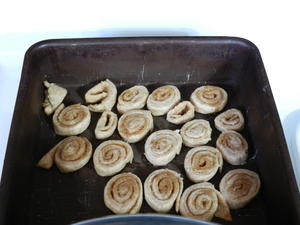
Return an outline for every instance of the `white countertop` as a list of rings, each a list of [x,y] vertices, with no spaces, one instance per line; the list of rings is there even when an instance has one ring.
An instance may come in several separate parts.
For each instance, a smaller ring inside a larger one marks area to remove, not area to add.
[[[221,2],[207,1],[146,1],[84,1],[85,5],[69,1],[45,1],[42,6],[40,1],[8,1],[1,5],[0,22],[0,111],[0,173],[1,175],[3,161],[17,92],[20,78],[24,54],[27,49],[34,43],[44,39],[62,38],[98,37],[172,35],[178,36],[236,36],[248,39],[257,45],[261,53],[269,79],[280,117],[283,126],[299,184],[300,178],[300,167],[296,165],[295,161],[299,162],[298,146],[300,146],[300,105],[299,70],[300,36],[298,31],[300,18],[296,1],[286,1],[282,4],[272,1],[225,1]]]

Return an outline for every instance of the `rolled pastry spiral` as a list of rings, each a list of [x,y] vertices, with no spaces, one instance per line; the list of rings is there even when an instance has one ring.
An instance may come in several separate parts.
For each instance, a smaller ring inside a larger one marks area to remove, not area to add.
[[[97,139],[104,139],[110,137],[114,132],[117,126],[118,120],[117,115],[111,111],[104,111],[98,121],[95,130],[95,135]]]
[[[242,135],[234,131],[226,131],[221,133],[216,142],[216,147],[220,150],[222,154],[224,159],[229,163],[233,165],[241,165],[245,164],[248,157],[248,144],[247,142]]]
[[[212,130],[208,121],[201,119],[195,119],[184,124],[181,129],[180,133],[182,137],[184,145],[189,147],[193,147],[200,146],[206,144],[211,140],[211,136]]]
[[[195,114],[195,109],[192,103],[188,101],[184,101],[178,104],[172,109],[167,113],[167,121],[174,124],[182,124],[194,118]]]
[[[147,107],[151,112],[153,116],[160,116],[165,114],[179,102],[181,98],[181,96],[180,92],[176,86],[170,85],[166,85],[158,88],[153,91],[149,96],[147,100]]]
[[[44,111],[46,115],[51,115],[63,101],[67,94],[67,90],[64,88],[54,83],[49,83],[48,81],[44,81],[44,86],[46,87],[45,94],[45,99],[43,104],[41,105],[44,107]]]
[[[157,212],[161,213],[165,213],[169,212],[175,203],[175,209],[177,213],[179,209],[180,198],[183,190],[183,178],[181,178],[180,174],[174,171],[167,169],[159,169],[151,173],[147,178],[144,184],[145,199],[148,204],[151,208]]]
[[[221,193],[215,189],[216,195],[217,193],[218,201],[218,208],[215,214],[215,216],[223,219],[228,221],[232,221],[232,217],[230,211],[229,205],[227,203],[225,199]]]
[[[223,219],[231,221],[232,220],[231,216],[230,211],[226,202],[222,196],[214,187],[211,183],[205,182],[203,183],[195,184],[187,188],[183,193],[180,200],[180,212],[183,216],[192,218],[197,219],[209,221],[215,216],[219,217]]]
[[[71,105],[66,107],[62,103],[57,109],[54,114],[52,119],[53,121],[54,129],[55,133],[62,136],[66,136],[77,135],[85,131],[88,127],[90,123],[91,117],[91,115],[87,107],[83,105],[77,104]]]
[[[118,129],[119,133],[124,140],[130,143],[135,143],[139,141],[145,137],[153,128],[153,119],[151,114],[150,111],[144,110],[132,110],[124,113],[120,118],[118,124]]]
[[[220,183],[220,191],[231,209],[238,209],[243,207],[247,204],[257,195],[260,188],[261,183],[258,174],[252,171],[245,169],[236,169],[228,172],[222,179]]]
[[[40,167],[48,169],[51,168],[54,162],[58,168],[62,173],[66,173],[71,172],[78,170],[84,166],[89,160],[92,154],[92,146],[88,139],[84,137],[71,136],[66,138],[61,141],[56,145],[46,154],[40,160],[37,165]]]
[[[220,132],[231,130],[238,131],[243,129],[244,125],[244,118],[242,114],[239,110],[232,108],[218,115],[214,120],[215,126]]]
[[[120,94],[118,98],[118,102],[117,106],[118,112],[122,114],[127,111],[137,109],[141,109],[145,106],[149,93],[146,87],[145,86],[137,85],[125,90]]]
[[[155,166],[161,166],[166,165],[171,161],[175,158],[174,157],[180,153],[182,145],[182,139],[178,131],[166,130],[158,130],[160,131],[153,132],[147,139],[145,145],[145,156],[149,162]]]
[[[221,171],[223,164],[222,154],[215,148],[208,146],[202,146],[200,147],[196,147],[188,151],[184,161],[184,168],[189,179],[194,182],[196,183],[210,180],[217,172],[219,168],[220,172]]]
[[[110,111],[113,107],[116,102],[117,94],[117,89],[115,85],[108,79],[106,79],[106,80],[99,83],[90,89],[89,89],[85,95],[85,97],[86,103],[91,104],[88,106],[91,111],[96,112],[102,112],[106,110]]]
[[[98,175],[103,176],[110,176],[115,174],[119,172],[125,167],[127,163],[132,163],[133,157],[133,152],[131,147],[128,143],[118,140],[110,140],[108,141],[102,142],[96,149],[94,153],[93,158],[94,167]]]
[[[209,114],[221,111],[223,109],[227,102],[228,97],[227,92],[223,89],[219,87],[210,85],[206,85],[208,86],[203,86],[196,89],[192,94],[190,99],[193,104],[194,104],[196,112],[198,112],[204,114]]]
[[[131,173],[121,173],[111,178],[106,185],[104,191],[104,201],[106,206],[112,211],[116,214],[133,214],[138,213],[141,207],[143,199],[143,187],[140,179],[135,175]]]

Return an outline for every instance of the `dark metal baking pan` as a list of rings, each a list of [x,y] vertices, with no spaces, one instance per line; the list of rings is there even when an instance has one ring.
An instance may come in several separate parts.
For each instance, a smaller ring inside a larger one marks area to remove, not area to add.
[[[0,223],[12,225],[34,225],[67,224],[112,214],[103,202],[103,189],[109,178],[99,177],[94,170],[92,161],[79,171],[68,174],[61,174],[56,167],[46,170],[35,167],[38,160],[63,137],[55,135],[50,117],[45,116],[41,107],[44,98],[42,81],[46,79],[67,88],[69,93],[65,101],[66,105],[85,101],[83,97],[85,92],[96,83],[106,78],[111,79],[117,86],[119,92],[135,84],[145,84],[150,91],[163,84],[173,84],[179,87],[184,99],[188,99],[194,88],[204,84],[212,84],[222,86],[229,93],[229,101],[225,109],[235,107],[241,110],[246,118],[246,126],[242,133],[249,142],[250,154],[247,164],[242,167],[258,172],[262,181],[262,187],[258,196],[247,206],[239,210],[232,210],[233,221],[229,223],[215,217],[214,222],[225,224],[300,224],[300,206],[299,195],[287,148],[271,91],[258,49],[250,42],[241,38],[218,37],[145,37],[141,38],[124,38],[49,40],[37,43],[28,50],[25,56],[21,80],[7,148],[0,189]],[[134,162],[123,170],[135,173],[144,181],[148,174],[155,169],[143,156],[144,141],[132,145],[135,155]],[[181,154],[166,167],[179,171],[184,177],[185,188],[192,184],[185,176],[183,168],[183,160],[188,148],[183,148]],[[81,135],[90,138],[94,149],[102,142],[96,140],[93,133],[99,115],[93,112],[91,126]],[[166,122],[165,117],[155,117],[155,130],[166,128],[175,129],[180,127]],[[225,164],[223,171],[215,176],[211,181],[217,188],[220,180],[227,171],[236,167]],[[152,209],[144,202],[140,213],[153,213]],[[209,120],[211,124],[215,115],[205,115],[197,114],[196,117]],[[219,132],[214,128],[212,141],[207,144],[214,146]],[[112,138],[121,139],[116,131]]]

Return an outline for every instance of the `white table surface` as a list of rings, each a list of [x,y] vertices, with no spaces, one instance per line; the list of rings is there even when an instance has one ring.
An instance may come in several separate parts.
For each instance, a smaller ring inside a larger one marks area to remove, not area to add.
[[[299,26],[300,16],[297,1],[252,1],[167,1],[86,1],[82,4],[72,1],[45,1],[29,1],[12,1],[0,2],[0,103],[0,175],[1,173],[14,106],[20,78],[24,54],[27,49],[34,43],[44,39],[61,38],[134,36],[172,35],[221,36],[234,36],[243,37],[250,40],[256,44],[260,50],[269,79],[287,141],[298,180],[300,180],[300,169],[295,162],[299,162],[298,146],[300,146],[300,102],[299,98],[300,94],[299,79],[300,73],[299,64],[300,43]]]

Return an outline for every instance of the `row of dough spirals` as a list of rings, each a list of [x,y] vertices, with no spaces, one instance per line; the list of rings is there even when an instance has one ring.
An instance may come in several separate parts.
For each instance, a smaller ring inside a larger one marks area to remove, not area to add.
[[[143,186],[139,177],[131,173],[122,173],[115,176],[110,179],[104,189],[104,201],[107,207],[117,214],[131,214],[138,213],[142,204],[143,196],[150,207],[154,210],[160,213],[168,213],[175,204],[175,211],[184,216],[209,221],[215,216],[230,221],[232,220],[230,209],[237,209],[243,207],[253,199],[257,194],[260,188],[260,179],[256,173],[246,169],[237,169],[229,171],[222,179],[220,183],[220,191],[215,189],[214,185],[208,182],[203,182],[192,185],[183,191],[183,179],[180,174],[172,170],[166,169],[158,169],[149,174],[145,181]]]
[[[176,155],[180,153],[182,145],[193,147],[187,154],[184,161],[184,167],[187,176],[192,182],[199,183],[189,187],[183,193],[183,182],[181,176],[174,171],[163,169],[155,171],[149,175],[144,184],[144,193],[147,203],[158,212],[168,212],[175,205],[175,209],[185,216],[206,220],[211,220],[214,215],[227,220],[231,220],[229,208],[234,209],[242,207],[250,201],[258,193],[260,182],[258,175],[251,171],[243,169],[232,170],[224,176],[220,184],[220,192],[216,190],[212,184],[207,182],[223,167],[223,158],[232,165],[241,165],[245,163],[248,156],[248,143],[238,131],[244,128],[244,119],[242,113],[236,109],[230,109],[218,115],[214,121],[216,128],[222,132],[217,140],[217,148],[204,145],[211,140],[212,130],[208,121],[200,119],[194,119],[195,111],[204,114],[216,113],[222,110],[227,102],[227,94],[225,90],[219,87],[209,85],[198,88],[191,94],[190,101],[181,101],[180,92],[177,87],[170,85],[159,87],[150,94],[145,86],[135,86],[124,91],[118,96],[117,110],[122,116],[118,119],[117,115],[111,111],[116,102],[117,90],[114,84],[110,80],[100,82],[85,94],[85,99],[88,106],[77,104],[66,107],[62,102],[67,94],[67,90],[53,83],[44,82],[46,99],[43,104],[44,110],[47,115],[54,113],[52,120],[56,134],[64,136],[71,136],[64,139],[55,146],[39,161],[38,166],[45,168],[50,168],[54,162],[62,173],[72,172],[81,168],[88,162],[92,155],[92,146],[87,138],[74,136],[86,130],[90,123],[91,117],[90,111],[102,112],[95,129],[95,135],[97,139],[104,139],[109,138],[117,128],[119,133],[126,142],[118,140],[110,140],[102,142],[95,150],[93,156],[94,167],[99,176],[111,176],[121,171],[127,164],[132,162],[134,155],[130,143],[135,143],[146,137],[153,129],[153,116],[167,115],[166,119],[171,123],[178,124],[184,124],[180,130],[160,130],[152,133],[147,139],[145,145],[145,156],[149,162],[155,166],[164,166],[174,159]],[[116,213],[137,213],[141,207],[143,196],[141,181],[136,175],[129,173],[123,173],[113,177],[106,185],[104,196],[106,206]],[[147,104],[149,111],[141,109]]]

